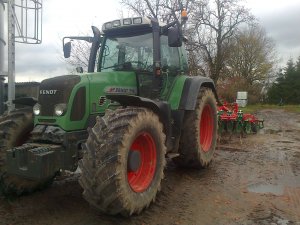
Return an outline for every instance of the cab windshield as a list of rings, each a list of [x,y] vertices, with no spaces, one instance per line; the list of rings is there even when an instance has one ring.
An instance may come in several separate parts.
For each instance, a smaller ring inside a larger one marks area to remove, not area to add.
[[[129,37],[121,37],[107,38],[104,46],[103,53],[102,61],[100,66],[100,70],[104,72],[115,71],[147,71],[152,72],[153,58],[153,44],[152,33],[148,33],[146,34]]]

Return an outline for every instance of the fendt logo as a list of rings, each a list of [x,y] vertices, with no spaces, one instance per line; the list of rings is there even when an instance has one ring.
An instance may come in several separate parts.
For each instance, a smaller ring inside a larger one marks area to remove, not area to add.
[[[58,90],[41,90],[39,91],[40,95],[55,95],[57,91]]]

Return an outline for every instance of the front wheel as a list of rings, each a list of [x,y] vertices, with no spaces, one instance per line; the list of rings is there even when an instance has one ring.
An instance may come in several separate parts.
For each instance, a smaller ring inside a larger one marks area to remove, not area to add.
[[[141,108],[130,108],[118,109],[114,111],[108,111],[103,118],[98,117],[97,122],[93,128],[89,130],[89,136],[85,146],[86,148],[83,159],[79,163],[82,173],[81,177],[79,181],[84,190],[83,195],[86,200],[92,205],[103,212],[111,215],[120,214],[127,216],[133,214],[138,214],[152,202],[160,188],[161,181],[163,177],[163,171],[165,164],[165,155],[166,151],[165,142],[165,138],[162,125],[157,115],[147,109]]]
[[[186,112],[180,142],[179,150],[180,156],[174,159],[175,163],[181,166],[187,167],[200,168],[207,167],[210,163],[212,161],[216,145],[217,137],[217,108],[215,96],[211,89],[206,88],[202,87],[199,92],[196,105],[195,110]]]

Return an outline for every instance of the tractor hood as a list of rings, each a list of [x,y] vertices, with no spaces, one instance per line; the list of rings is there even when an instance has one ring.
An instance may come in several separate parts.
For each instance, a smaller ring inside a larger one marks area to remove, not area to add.
[[[137,80],[135,72],[129,72],[113,71],[111,72],[102,72],[92,73],[88,74],[90,95],[90,110],[91,114],[100,112],[104,113],[105,109],[109,107],[111,103],[109,100],[106,100],[106,95],[118,94],[131,95],[137,95]]]
[[[106,109],[116,107],[116,103],[106,98],[106,95],[120,94],[129,95],[137,95],[137,78],[135,72],[129,72],[113,71],[111,72],[100,72],[75,75],[60,76],[44,80],[40,86],[38,102],[40,109],[40,114],[35,117],[35,125],[47,125],[58,126],[66,131],[70,131],[86,129],[87,126],[92,123],[91,118],[94,118],[98,115],[103,115]],[[57,106],[64,106],[64,113],[58,117],[57,113]]]
[[[79,83],[81,79],[80,80],[80,76],[76,75],[64,75],[66,76],[61,76],[48,79],[45,80],[41,82],[39,92],[38,102],[41,106],[41,111],[40,115],[45,116],[54,116],[54,108],[56,104],[68,103],[71,93],[75,85]]]

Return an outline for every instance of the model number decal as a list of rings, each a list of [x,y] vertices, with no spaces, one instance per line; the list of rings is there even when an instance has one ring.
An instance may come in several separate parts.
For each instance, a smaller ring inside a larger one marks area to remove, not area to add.
[[[40,95],[55,95],[57,91],[58,90],[41,90],[39,91]]]
[[[108,94],[135,94],[137,93],[136,88],[126,87],[107,87],[105,91]]]

